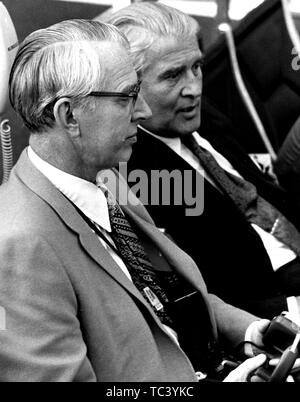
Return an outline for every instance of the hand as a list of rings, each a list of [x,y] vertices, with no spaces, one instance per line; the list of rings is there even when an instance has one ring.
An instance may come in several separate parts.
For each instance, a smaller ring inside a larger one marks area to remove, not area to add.
[[[270,366],[276,367],[280,360],[280,358],[274,358],[270,360],[269,363]],[[293,366],[293,369],[298,369],[300,366],[300,358],[297,358]],[[289,375],[286,380],[288,382],[295,382],[292,376],[290,375]]]
[[[263,347],[264,345],[262,340],[264,332],[265,332],[268,327],[270,323],[270,320],[265,319],[261,319],[250,324],[246,332],[246,336],[245,340],[253,343],[259,347]],[[251,345],[246,343],[245,348],[245,354],[248,356],[253,356],[254,354]]]
[[[223,382],[247,382],[249,375],[266,362],[266,357],[263,353],[252,358],[246,360],[235,369],[225,378]],[[255,376],[251,378],[251,382],[259,382],[260,380],[259,378]]]
[[[281,358],[274,358],[269,361],[269,365],[274,367],[279,363],[280,359]],[[297,358],[293,366],[293,369],[298,369],[300,366],[300,358]]]

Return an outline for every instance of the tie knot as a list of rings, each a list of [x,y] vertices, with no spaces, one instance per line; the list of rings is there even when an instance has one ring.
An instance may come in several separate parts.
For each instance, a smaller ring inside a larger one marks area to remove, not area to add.
[[[199,147],[199,146],[193,135],[194,134],[190,134],[186,135],[181,138],[181,142],[189,149],[194,152],[195,150],[195,148]]]
[[[209,171],[209,169],[207,169],[207,162],[208,160],[210,165],[212,162],[215,166],[217,163],[211,153],[205,148],[198,143],[193,134],[189,134],[182,137],[181,141],[199,160],[203,167]]]
[[[115,216],[123,216],[124,214],[112,193],[110,191],[103,183],[100,183],[99,182],[98,187],[103,193],[106,198],[110,217],[111,218]]]
[[[113,195],[112,195],[106,186],[102,183],[98,183],[97,186],[103,193],[105,197],[110,203],[113,202],[115,203]]]

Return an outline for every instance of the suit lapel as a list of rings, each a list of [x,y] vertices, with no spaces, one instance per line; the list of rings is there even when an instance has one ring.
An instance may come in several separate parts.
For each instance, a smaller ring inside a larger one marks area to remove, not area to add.
[[[191,267],[191,260],[189,256],[184,253],[181,249],[179,250],[177,246],[158,230],[151,217],[136,196],[130,190],[126,182],[115,169],[114,171],[115,175],[120,178],[117,182],[119,183],[119,187],[107,185],[107,186],[114,196],[119,202],[124,213],[137,225],[140,230],[148,236],[157,247],[157,248],[161,250],[167,259],[171,266],[176,267],[178,266],[178,271],[198,288],[199,286],[199,271],[192,269],[188,273],[186,267]],[[113,179],[111,182],[115,182]]]
[[[207,289],[201,274],[195,263],[184,251],[180,249],[169,239],[161,232],[157,228],[145,208],[130,190],[125,180],[121,177],[117,182],[119,183],[118,192],[126,196],[122,201],[121,206],[124,212],[134,223],[142,233],[143,233],[156,245],[157,249],[161,251],[170,265],[177,271],[188,281],[194,285],[196,289],[200,290],[209,313],[214,330],[216,330],[212,310],[207,298]],[[119,200],[116,190],[116,186],[107,186],[116,198]],[[115,176],[120,176],[118,172],[114,170]],[[111,181],[113,184],[114,180]]]
[[[243,177],[247,178],[249,174],[253,177],[257,177],[264,178],[262,173],[247,154],[243,152],[243,153],[235,146],[233,145],[228,137],[224,135],[223,137],[218,136],[216,139],[215,136],[211,135],[212,136],[208,136],[208,140],[214,148],[217,151],[227,159],[232,165]]]
[[[147,235],[162,253],[172,267],[178,272],[189,282],[193,284],[195,288],[199,290],[201,293],[208,312],[214,333],[217,334],[216,324],[213,311],[207,297],[207,289],[199,269],[189,255],[188,255],[174,243],[170,240],[153,225],[150,223],[145,221],[135,214],[129,207],[123,206],[122,208],[127,215],[132,219],[139,228],[142,231]]]
[[[78,213],[71,203],[61,194],[43,174],[38,171],[28,158],[26,149],[25,149],[12,172],[14,174],[32,191],[40,198],[50,206],[69,229],[78,234],[82,246],[87,254],[103,269],[123,287],[142,303],[148,310],[158,324],[163,328],[159,320],[135,286],[127,277],[102,245],[100,245],[98,237],[93,233],[88,225]],[[138,206],[138,210],[142,209]]]
[[[125,177],[121,176],[123,172],[120,173],[117,169],[109,169],[107,170],[103,170],[99,175],[103,180],[103,176],[109,180],[105,180],[105,185],[110,191],[118,202],[121,207],[123,206],[130,205],[131,210],[135,212],[139,216],[145,220],[153,224],[154,223],[151,217],[144,206],[142,205],[140,201],[133,193],[129,188]]]
[[[212,131],[211,135],[206,132],[204,136],[201,129],[199,131],[200,135],[207,139],[215,149],[217,151],[227,159],[233,166],[237,170],[245,177],[258,178],[265,181],[262,173],[252,161],[250,157],[239,149],[224,133],[223,137],[220,132],[216,136]],[[166,167],[173,170],[177,169],[184,170],[194,170],[187,162],[163,142],[140,129],[142,132],[140,141],[148,142],[152,145],[150,149],[155,149],[156,153],[156,158],[163,161],[163,165],[160,169],[165,169]],[[210,184],[207,179],[204,184]]]
[[[253,183],[258,189],[263,191],[261,195],[268,199],[268,195],[263,192],[266,188],[270,191],[272,190],[277,192],[278,190],[271,182],[266,180],[263,174],[246,154],[234,143],[230,139],[227,135],[222,136],[220,132],[219,135],[208,135],[202,136],[207,139],[216,150],[228,160],[237,171],[241,174],[243,178]],[[141,148],[138,152],[142,154],[144,149],[155,149],[156,153],[155,157],[155,161],[151,162],[152,164],[156,163],[155,169],[164,169],[173,170],[178,169],[182,171],[189,170],[195,171],[186,161],[164,143],[146,132],[142,131]],[[231,198],[226,194],[221,194],[208,180],[204,178],[205,190],[205,203],[211,203],[213,198],[218,203],[226,202],[234,210],[236,214],[242,217],[241,222],[244,222],[244,217],[236,207]],[[203,213],[205,215],[205,207]],[[285,195],[282,192],[281,196]]]
[[[136,155],[142,158],[145,157],[151,159],[151,166],[149,167],[155,166],[155,169],[182,170],[189,170],[193,169],[189,164],[167,145],[167,144],[144,131],[140,126],[137,146],[137,150],[132,152],[140,152],[140,155]],[[155,155],[147,155],[146,153],[148,149],[155,150]],[[140,147],[141,151],[138,151]],[[133,154],[133,159],[135,156]],[[130,165],[130,159],[129,162]]]
[[[153,169],[162,170],[166,169],[170,171],[180,170],[182,172],[186,171],[190,171],[195,172],[195,169],[187,162],[167,145],[158,139],[152,136],[146,132],[139,128],[141,138],[139,139],[140,143],[140,150],[138,143],[138,148],[135,152],[139,152],[142,156],[146,151],[148,149],[152,150],[155,149],[155,158],[150,162],[153,167]],[[217,190],[204,176],[205,196],[205,200],[209,199],[208,194],[211,194],[218,199],[222,196],[219,190]],[[184,204],[182,208],[187,208]],[[197,174],[201,174],[198,171]],[[130,161],[128,163],[130,166]],[[230,200],[231,204],[233,202]],[[135,156],[131,157],[134,158]]]
[[[88,255],[103,269],[131,294],[142,303],[162,330],[166,332],[160,321],[137,289],[121,270],[109,254],[103,247],[99,245],[99,240],[73,206],[52,184],[45,176],[38,171],[28,158],[26,148],[12,172],[32,191],[52,208],[63,222],[73,231],[78,234],[81,244]],[[172,266],[198,289],[203,293],[203,299],[207,307],[215,333],[216,333],[216,328],[212,310],[207,298],[207,292],[205,284],[200,273],[192,259],[179,248],[156,228],[150,216],[134,194],[130,191],[130,205],[125,205],[125,199],[123,202],[122,208],[140,229],[143,232],[147,235],[164,255],[168,262]],[[123,189],[122,194],[125,194],[124,187],[127,187],[126,181],[121,178],[120,182],[120,186],[117,190]],[[114,188],[109,189],[114,193]]]
[[[200,280],[199,270],[195,270],[192,262],[189,256],[180,249],[170,240],[153,225],[151,223],[147,222],[138,216],[127,206],[123,206],[122,208],[127,215],[129,216],[142,232],[146,234],[164,255],[168,261],[171,266],[175,267],[177,271],[189,281],[193,283],[195,287],[199,288],[199,278]]]

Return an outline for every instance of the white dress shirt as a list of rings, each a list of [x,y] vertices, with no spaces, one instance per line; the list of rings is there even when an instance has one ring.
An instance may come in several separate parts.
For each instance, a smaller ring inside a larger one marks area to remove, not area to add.
[[[28,147],[28,157],[35,166],[51,183],[71,201],[90,219],[97,224],[104,236],[114,245],[114,243],[109,233],[111,233],[111,228],[107,203],[105,195],[95,184],[65,172],[44,161],[35,153],[31,147]],[[98,236],[99,240],[127,277],[131,280],[131,277],[126,266],[120,257],[116,253],[103,239]]]
[[[251,224],[260,237],[271,261],[274,272],[284,265],[293,260],[298,256],[289,248],[272,235],[264,230],[256,224]],[[160,137],[143,128],[146,132],[163,142],[201,174],[213,185],[217,188],[219,187],[210,176],[205,171],[201,165],[198,158],[182,143],[180,137],[172,138]],[[243,177],[238,173],[227,159],[214,149],[210,143],[196,132],[194,132],[193,135],[198,144],[210,152],[214,157],[219,165],[226,171],[241,178]]]

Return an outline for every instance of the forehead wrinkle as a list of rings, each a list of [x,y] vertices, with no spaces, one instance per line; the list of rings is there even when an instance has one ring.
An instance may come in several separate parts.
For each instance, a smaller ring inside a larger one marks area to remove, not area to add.
[[[169,53],[166,57],[160,58],[157,61],[157,62],[156,66],[158,74],[161,74],[167,71],[173,71],[183,69],[188,65],[195,60],[201,59],[201,55],[194,53],[192,56],[190,51],[185,51],[177,52],[179,51],[175,51],[171,53]]]
[[[158,43],[151,48],[148,53],[148,68],[145,69],[145,72],[155,66],[158,73],[162,73],[166,70],[171,70],[183,67],[184,66],[191,61],[203,58],[202,57],[202,54],[196,42],[189,43],[185,46],[184,42],[179,45],[176,42],[170,43],[162,41],[161,43]]]

